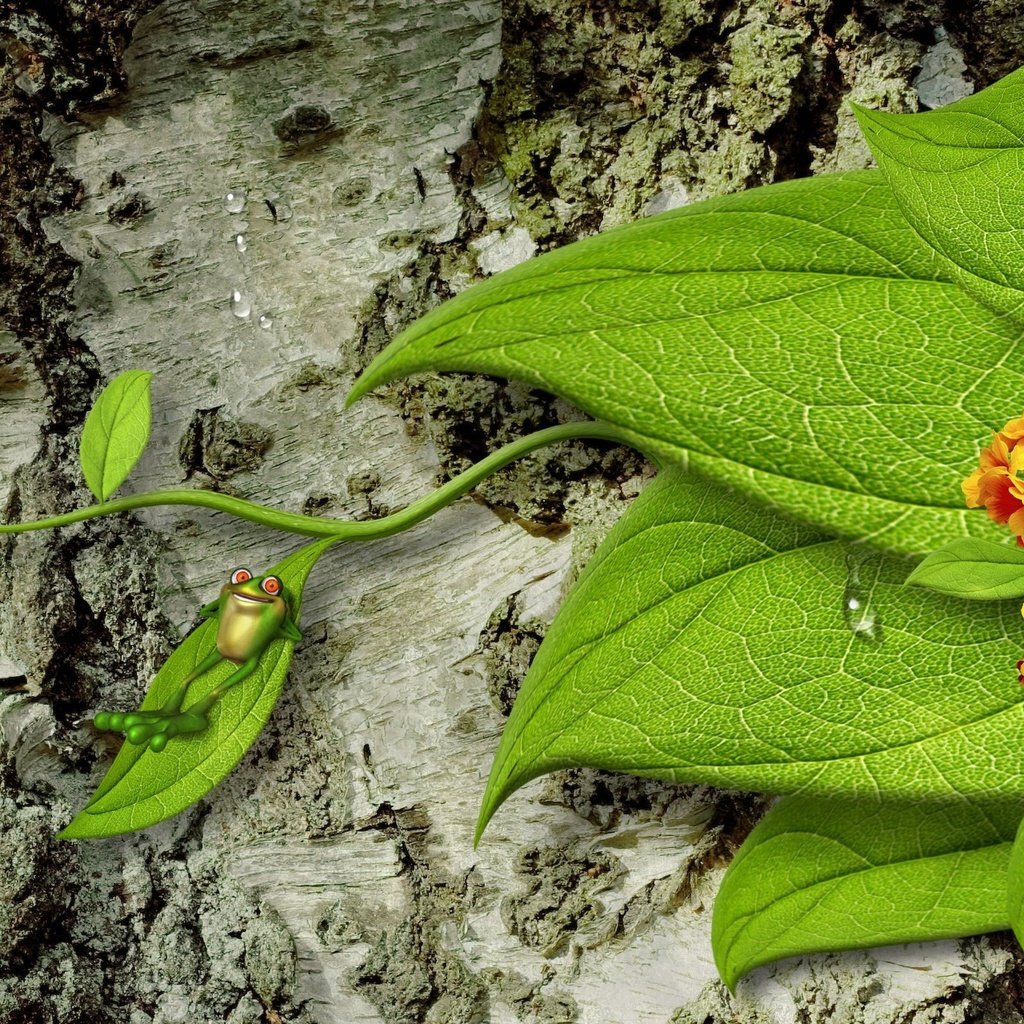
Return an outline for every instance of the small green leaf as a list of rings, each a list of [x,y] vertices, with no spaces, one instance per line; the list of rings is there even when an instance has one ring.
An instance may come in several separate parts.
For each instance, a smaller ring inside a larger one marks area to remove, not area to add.
[[[666,779],[769,792],[935,799],[965,795],[995,799],[1024,797],[1024,700],[1014,665],[1024,652],[1024,624],[1015,606],[997,602],[979,605],[905,585],[908,562],[832,539],[752,502],[741,492],[727,492],[678,470],[663,470],[611,531],[559,611],[523,683],[499,746],[481,809],[480,832],[499,804],[524,782],[555,769],[584,765]]]
[[[103,389],[86,418],[80,441],[80,459],[86,482],[99,502],[106,501],[125,480],[146,447],[151,427],[151,410],[149,389],[152,373],[131,369],[120,374]]]
[[[779,802],[749,836],[726,873],[714,906],[712,942],[720,975],[731,990],[741,976],[756,967],[792,955],[973,935],[1003,929],[1010,921],[1005,901],[1012,842],[1021,814],[1019,806],[961,801],[945,804],[823,800],[794,797]]]
[[[1021,332],[1014,323],[970,298],[951,278],[951,269],[908,225],[882,174],[865,172],[791,181],[699,203],[581,240],[495,276],[433,310],[393,341],[363,373],[351,397],[401,376],[428,369],[480,372],[518,379],[572,401],[590,415],[633,434],[636,446],[665,462],[685,465],[828,530],[893,550],[922,555],[959,536],[999,536],[988,516],[965,509],[961,482],[977,464],[979,446],[1017,410],[1022,387]]]
[[[1018,546],[974,538],[956,541],[928,555],[907,578],[908,583],[925,587],[943,594],[976,600],[996,600],[1024,597],[1024,549]]]
[[[211,712],[211,728],[194,736],[172,738],[166,749],[156,754],[147,746],[125,742],[93,797],[57,838],[69,839],[97,838],[145,828],[176,814],[198,800],[228,774],[259,735],[276,702],[284,682],[295,644],[289,640],[276,640],[267,647],[254,674],[228,692]],[[141,705],[142,709],[160,709],[189,672],[215,649],[218,619],[208,619],[190,633],[154,678]],[[329,538],[306,545],[268,571],[280,577],[291,598],[293,619],[298,620],[302,591],[311,568],[335,538]],[[224,662],[191,684],[187,705],[203,697],[238,666]]]
[[[959,283],[987,303],[1020,319],[1024,318],[1024,205],[1020,200],[1020,183],[1024,170],[1024,69],[1018,70],[980,92],[936,111],[913,114],[895,114],[854,106],[856,116],[881,170],[886,174],[907,220],[930,245],[956,268]]]

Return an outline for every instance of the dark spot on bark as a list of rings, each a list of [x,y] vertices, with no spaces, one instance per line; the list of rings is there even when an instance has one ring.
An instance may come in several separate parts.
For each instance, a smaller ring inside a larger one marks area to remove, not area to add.
[[[381,486],[381,478],[379,473],[372,468],[360,471],[349,476],[346,481],[346,487],[349,495],[370,494]]]
[[[145,196],[139,192],[131,192],[112,203],[107,210],[109,222],[123,226],[132,226],[143,218],[151,209]]]
[[[310,494],[303,502],[302,511],[304,515],[327,515],[336,502],[336,497],[327,493]]]
[[[479,638],[479,648],[483,654],[488,691],[492,702],[505,717],[509,715],[522,682],[542,641],[545,630],[543,624],[535,620],[523,621],[523,604],[521,594],[517,592],[504,600],[491,614]]]
[[[383,234],[378,241],[379,247],[385,251],[399,251],[416,247],[422,237],[417,231],[399,230]]]
[[[191,58],[194,63],[208,65],[219,68],[233,70],[314,48],[316,44],[313,40],[301,35],[288,38],[271,41],[242,49],[235,52],[227,53],[214,47],[205,48],[195,53]]]
[[[336,186],[332,194],[332,201],[335,206],[344,207],[351,207],[357,205],[372,194],[372,183],[369,177],[360,176],[351,179]]]
[[[179,243],[175,240],[169,240],[154,247],[147,260],[151,267],[155,269],[166,269],[174,266],[180,261],[179,250]]]
[[[273,123],[272,127],[275,135],[282,144],[282,152],[289,155],[320,146],[343,135],[343,131],[335,122],[327,109],[319,104],[302,103],[293,107]]]
[[[597,919],[602,910],[597,895],[624,877],[626,872],[618,858],[581,840],[564,847],[536,847],[522,852],[515,872],[522,878],[523,891],[506,897],[501,906],[501,914],[506,927],[525,946],[537,949],[546,957],[555,956],[584,927]]]
[[[185,479],[190,479],[194,473],[202,473],[217,481],[224,481],[240,473],[253,471],[258,468],[273,442],[273,434],[259,423],[236,420],[218,408],[196,410],[179,443],[179,462],[185,473]]]

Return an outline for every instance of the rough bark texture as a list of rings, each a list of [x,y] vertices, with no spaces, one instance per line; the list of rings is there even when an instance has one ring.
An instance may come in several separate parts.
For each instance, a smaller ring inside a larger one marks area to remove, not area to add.
[[[30,518],[89,501],[75,463],[78,431],[99,384],[127,367],[154,369],[155,437],[129,489],[195,482],[284,507],[366,518],[395,509],[504,440],[567,415],[562,403],[507,382],[454,377],[399,384],[345,412],[342,402],[355,374],[397,329],[475,279],[594,230],[707,195],[869,162],[845,100],[910,110],[960,97],[1024,62],[1024,16],[1015,0],[958,5],[918,0],[661,0],[316,0],[136,0],[2,0],[0,99],[0,485],[10,518]],[[117,745],[80,722],[101,706],[129,708],[232,564],[270,565],[295,542],[219,516],[176,508],[24,537],[0,546],[0,1022],[432,1022],[677,1022],[683,1024],[1022,1020],[1024,961],[1009,936],[793,960],[754,973],[731,999],[715,976],[709,946],[709,912],[721,870],[763,809],[764,800],[579,770],[547,777],[511,799],[474,853],[471,824],[504,717],[562,592],[650,471],[631,452],[575,446],[533,456],[409,536],[330,554],[315,570],[289,684],[265,733],[229,780],[186,814],[142,834],[79,844],[52,839],[98,783]],[[223,196],[246,190],[244,209],[228,213]],[[232,312],[232,291],[252,308],[246,318]]]

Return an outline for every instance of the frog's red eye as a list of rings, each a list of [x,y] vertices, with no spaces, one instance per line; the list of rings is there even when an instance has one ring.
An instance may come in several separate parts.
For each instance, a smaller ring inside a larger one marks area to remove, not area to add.
[[[247,582],[252,579],[252,574],[247,568],[237,568],[232,573],[230,579],[232,584],[239,584]]]
[[[268,576],[260,584],[261,588],[267,593],[273,596],[279,594],[282,588],[281,580],[274,576]]]

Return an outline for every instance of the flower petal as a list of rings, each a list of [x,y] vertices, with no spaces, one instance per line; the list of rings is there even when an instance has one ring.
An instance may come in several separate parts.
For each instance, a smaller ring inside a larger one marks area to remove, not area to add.
[[[980,489],[981,481],[986,471],[983,467],[979,467],[972,472],[969,477],[964,480],[961,485],[966,501],[968,508],[974,508],[980,507],[983,503],[980,493]]]
[[[980,453],[980,464],[982,468],[992,468],[1000,466],[1007,466],[1009,461],[1009,441],[1000,434],[994,434],[992,444]]]
[[[1011,479],[1007,469],[997,469],[988,471],[983,475],[980,489],[982,500],[988,510],[990,516],[996,523],[1006,523],[1011,515],[1024,506],[1021,500],[1013,496],[1010,489]]]

